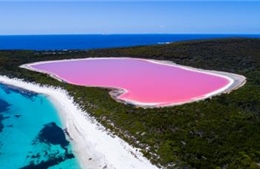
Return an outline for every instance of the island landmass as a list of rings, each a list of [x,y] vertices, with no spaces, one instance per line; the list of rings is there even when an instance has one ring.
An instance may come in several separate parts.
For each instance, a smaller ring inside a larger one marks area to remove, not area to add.
[[[80,51],[76,50],[56,51],[42,51],[4,50],[0,51],[0,67],[1,75],[5,75],[9,78],[18,78],[30,83],[35,83],[60,88],[67,91],[69,96],[73,97],[74,102],[91,117],[104,126],[109,132],[121,138],[133,146],[140,149],[140,152],[154,164],[158,167],[173,168],[260,168],[260,147],[258,143],[260,139],[260,121],[259,117],[260,103],[260,39],[244,39],[223,39],[182,42],[150,46],[143,46],[127,48],[104,49]],[[247,83],[238,90],[232,91],[231,93],[219,95],[202,101],[171,107],[147,109],[136,107],[132,105],[124,105],[113,100],[107,92],[111,89],[106,89],[77,86],[55,80],[47,75],[19,68],[19,66],[23,64],[41,61],[77,58],[96,57],[121,57],[142,58],[161,60],[168,60],[178,64],[204,69],[227,72],[244,75],[247,79]]]

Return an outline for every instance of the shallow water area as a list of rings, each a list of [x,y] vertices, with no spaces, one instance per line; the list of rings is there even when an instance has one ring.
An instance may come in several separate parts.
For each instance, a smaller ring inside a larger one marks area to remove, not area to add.
[[[63,131],[62,125],[56,110],[46,96],[25,90],[11,86],[0,84],[0,160],[1,168],[15,169],[20,168],[29,169],[38,168],[63,168],[80,169],[79,165],[74,155],[70,144]]]

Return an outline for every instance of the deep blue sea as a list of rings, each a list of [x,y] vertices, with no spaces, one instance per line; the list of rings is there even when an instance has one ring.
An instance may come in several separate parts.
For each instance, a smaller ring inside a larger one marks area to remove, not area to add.
[[[43,169],[47,168],[54,169],[78,169],[79,165],[73,153],[71,145],[64,133],[62,125],[55,108],[46,97],[46,96],[10,86],[0,84],[0,168],[7,169]],[[84,50],[102,48],[123,47],[160,44],[171,42],[193,40],[218,38],[241,37],[260,38],[260,35],[187,35],[170,35],[164,34],[150,35],[145,35],[50,35],[10,36],[0,36],[0,49],[9,50],[13,49],[34,50],[68,50],[77,49]]]
[[[36,35],[4,36],[0,36],[0,49],[19,49],[42,50],[53,50],[76,49],[84,50],[89,49],[105,48],[120,47],[124,47],[144,45],[163,44],[161,43],[171,42],[192,40],[207,39],[218,38],[239,37],[243,37],[260,38],[260,34],[258,35],[247,34],[242,35],[228,34],[132,34],[134,35],[128,34],[124,35],[122,34],[114,35]]]

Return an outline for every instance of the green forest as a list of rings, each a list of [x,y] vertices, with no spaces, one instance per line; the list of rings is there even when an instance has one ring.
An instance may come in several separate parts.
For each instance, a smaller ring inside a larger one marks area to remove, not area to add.
[[[247,169],[260,168],[260,52],[260,39],[238,39],[220,39],[182,42],[160,45],[90,50],[45,51],[4,50],[0,51],[0,75],[5,75],[9,77],[23,79],[29,82],[35,82],[48,85],[59,86],[67,90],[77,103],[93,117],[94,117],[111,132],[125,140],[134,146],[140,148],[143,154],[153,163],[162,168],[184,168],[189,169],[193,168],[202,169]],[[202,101],[172,107],[160,108],[148,108],[146,109],[116,102],[109,94],[109,89],[94,88],[88,87],[76,86],[60,82],[52,78],[47,75],[19,68],[22,64],[40,61],[74,58],[85,58],[87,57],[122,57],[147,58],[172,61],[178,64],[211,70],[224,71],[244,75],[247,79],[247,83],[242,87],[228,94],[224,94]]]

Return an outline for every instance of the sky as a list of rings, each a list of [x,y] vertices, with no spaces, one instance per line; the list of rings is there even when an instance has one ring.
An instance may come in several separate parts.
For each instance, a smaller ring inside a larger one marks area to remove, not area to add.
[[[190,33],[199,34],[203,33],[208,34],[212,33],[217,34],[260,34],[260,1],[218,1],[208,0],[200,1],[196,0],[184,1],[171,0],[165,1],[140,1],[136,0],[128,1],[121,0],[115,1],[103,0],[105,1],[64,1],[60,0],[54,1],[47,0],[39,2],[35,0],[27,1],[4,1],[0,0],[0,35],[16,35],[39,34],[131,34],[139,34],[150,33],[167,34]]]

